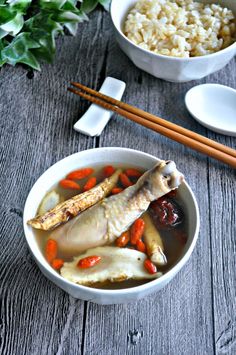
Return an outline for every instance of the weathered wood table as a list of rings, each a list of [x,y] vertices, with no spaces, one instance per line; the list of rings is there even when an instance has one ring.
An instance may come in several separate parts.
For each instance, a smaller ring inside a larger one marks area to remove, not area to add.
[[[109,15],[100,9],[90,16],[90,22],[81,24],[77,37],[58,38],[56,59],[54,65],[42,65],[42,72],[36,72],[31,79],[22,67],[5,67],[0,71],[1,165],[1,206],[0,283],[1,311],[0,326],[0,354],[101,354],[106,355],[143,354],[171,355],[236,354],[236,270],[235,266],[236,242],[236,205],[235,171],[227,166],[197,153],[183,146],[115,115],[100,137],[92,138],[76,133],[72,126],[90,104],[65,91],[70,80],[77,80],[97,90],[107,75],[126,81],[127,87],[124,97],[125,101],[234,148],[236,147],[236,139],[211,132],[194,121],[185,108],[184,97],[187,90],[197,84],[209,82],[219,83],[236,88],[236,61],[232,60],[223,70],[200,81],[183,84],[168,83],[150,76],[136,68],[117,46],[112,31]],[[22,216],[25,201],[28,193],[36,179],[53,163],[75,152],[90,148],[104,146],[120,146],[138,149],[162,158],[175,160],[195,193],[200,206],[201,224],[199,239],[193,254],[188,263],[168,286],[161,291],[134,304],[107,306],[102,306],[74,299],[48,281],[39,270],[29,253],[23,233]]]

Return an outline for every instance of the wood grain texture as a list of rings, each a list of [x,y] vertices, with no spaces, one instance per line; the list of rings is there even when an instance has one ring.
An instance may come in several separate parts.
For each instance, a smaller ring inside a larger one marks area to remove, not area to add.
[[[56,59],[53,65],[43,65],[41,73],[35,73],[33,79],[29,80],[23,67],[5,67],[1,70],[0,129],[0,176],[1,204],[0,208],[1,236],[0,261],[0,353],[5,355],[20,354],[135,354],[176,355],[203,354],[236,354],[235,281],[236,227],[235,214],[235,172],[226,166],[115,115],[99,138],[89,138],[73,131],[73,125],[89,104],[78,97],[65,91],[70,80],[77,80],[88,86],[98,89],[106,76],[112,76],[125,81],[128,85],[123,100],[234,148],[236,148],[236,139],[216,134],[207,130],[191,118],[184,105],[184,96],[188,89],[197,84],[208,82],[216,82],[236,88],[236,61],[232,60],[224,69],[200,81],[181,84],[168,83],[157,79],[137,69],[121,51],[115,42],[109,15],[100,10],[90,16],[90,22],[81,24],[77,37],[59,38]],[[74,299],[56,287],[43,276],[30,255],[23,237],[22,216],[25,199],[34,182],[47,168],[58,160],[72,153],[96,146],[122,146],[141,150],[162,158],[175,160],[191,186],[201,207],[201,228],[198,242],[190,260],[169,285],[161,291],[135,303],[126,305],[100,306]]]
[[[4,67],[1,71],[1,80],[0,84],[1,96],[0,102],[1,134],[0,152],[1,160],[0,172],[1,206],[0,289],[1,302],[0,354],[80,354],[83,349],[83,318],[85,303],[79,300],[75,300],[49,282],[41,273],[30,255],[23,236],[22,217],[24,204],[28,193],[36,179],[51,165],[60,159],[77,151],[95,147],[96,139],[77,134],[73,129],[73,124],[88,106],[85,102],[79,104],[77,98],[66,91],[69,81],[75,78],[84,82],[99,81],[103,63],[100,53],[105,53],[106,43],[101,37],[99,30],[102,14],[98,12],[93,21],[80,25],[80,32],[77,37],[58,38],[58,51],[54,65],[43,65],[42,72],[35,72],[32,80],[28,79],[26,70],[21,67]],[[94,42],[90,42],[91,35]]]
[[[212,288],[209,282],[211,263],[210,256],[206,252],[210,247],[209,228],[207,224],[201,231],[200,238],[193,256],[181,273],[162,291],[134,304],[105,307],[89,304],[86,322],[85,346],[86,354],[92,353],[96,354],[101,353],[102,349],[104,354],[122,353],[137,354],[209,354],[214,353],[214,341],[211,324],[213,323],[212,314]],[[186,120],[186,110],[183,103],[183,98],[187,85],[172,84],[153,78],[147,74],[133,67],[132,63],[122,54],[117,46],[112,43],[108,50],[107,67],[106,75],[113,76],[127,82],[127,89],[124,97],[124,101],[159,115],[192,129],[198,125],[188,116]],[[161,136],[128,121],[116,115],[111,121],[100,138],[100,146],[116,146],[118,141],[120,146],[129,147],[147,152],[164,159],[174,159],[178,164],[179,168],[183,171],[197,196],[201,201],[203,206],[202,215],[207,214],[209,207],[209,199],[203,188],[199,184],[199,177],[196,171],[201,170],[202,185],[207,185],[207,158],[203,156],[199,158],[198,154]],[[120,67],[114,68],[114,58],[119,58]],[[115,337],[109,336],[110,328],[114,331]],[[205,129],[200,127],[199,133],[205,133]],[[95,320],[99,319],[99,323]]]
[[[217,354],[221,355],[225,354],[232,355],[236,353],[236,318],[235,314],[236,296],[236,288],[235,290],[236,276],[235,264],[236,256],[236,207],[235,203],[236,199],[236,177],[235,170],[232,170],[216,162],[214,165],[209,165],[208,174],[208,193],[210,202],[209,217],[211,236],[212,283],[213,287],[214,330],[215,336],[215,350]],[[236,88],[236,60],[234,59],[224,70],[224,81],[222,82],[221,72],[212,75],[211,82],[217,82]],[[236,149],[236,139],[232,137],[223,136],[207,130],[207,136],[212,139],[220,139],[221,143],[228,145]]]

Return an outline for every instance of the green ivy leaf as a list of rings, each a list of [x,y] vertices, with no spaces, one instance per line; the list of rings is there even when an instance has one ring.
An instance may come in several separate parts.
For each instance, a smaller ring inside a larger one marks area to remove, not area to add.
[[[23,16],[19,13],[14,18],[14,19],[0,26],[0,29],[3,31],[5,31],[5,33],[11,35],[11,36],[15,36],[18,32],[19,33],[23,26],[24,22]]]
[[[81,10],[85,12],[85,13],[89,13],[95,9],[99,2],[98,0],[83,0],[81,7]]]
[[[25,22],[24,30],[31,33],[31,38],[40,45],[33,50],[34,55],[39,59],[44,60],[48,62],[52,62],[54,56],[55,50],[55,38],[58,33],[63,31],[63,27],[52,19],[52,15],[49,13],[43,11],[37,15]]]
[[[81,11],[80,13],[80,17],[78,21],[79,22],[65,22],[64,25],[68,30],[71,34],[75,36],[77,32],[78,27],[78,23],[85,21],[88,21],[88,18],[86,14]]]
[[[23,14],[24,15],[25,14],[28,7],[31,2],[31,0],[10,0],[12,1],[7,1],[8,5],[6,5],[3,7],[0,6],[0,38],[2,38],[7,35],[15,36],[19,33],[23,26],[24,22]]]
[[[61,8],[66,2],[66,0],[55,0],[57,1],[40,0],[39,3],[40,8],[43,10],[51,10],[53,11],[61,9]]]
[[[0,67],[4,64],[6,63],[6,59],[3,59],[2,56],[2,51],[4,48],[5,47],[4,44],[3,40],[0,40]]]
[[[11,8],[16,11],[22,13],[20,14],[25,14],[27,9],[28,9],[29,6],[32,2],[32,0],[8,0],[7,3],[9,4],[10,8]]]
[[[75,36],[77,32],[78,28],[78,23],[74,23],[70,22],[69,23],[65,23],[64,25],[67,29],[71,35]]]
[[[6,46],[2,51],[1,49],[1,55],[2,61],[4,61],[12,65],[16,65],[17,63],[21,63],[26,64],[34,69],[39,70],[40,70],[40,67],[38,62],[34,55],[32,54],[30,50],[39,47],[38,43],[31,39],[31,35],[32,34],[23,32],[13,39],[11,43]]]
[[[109,11],[110,5],[111,0],[98,0],[99,3],[104,7],[106,11]]]
[[[53,16],[53,19],[58,22],[62,23],[73,22],[82,22],[82,16],[80,12],[75,13],[71,11],[61,11],[55,16]]]
[[[90,12],[100,3],[107,11],[111,0],[51,0],[0,0],[0,67],[5,63],[13,65],[19,63],[23,63],[35,69],[40,70],[39,62],[43,60],[48,62],[52,62],[56,50],[55,41],[58,34],[63,34],[66,27],[71,34],[75,35],[78,27],[78,23],[89,19],[86,14]],[[25,19],[26,15],[28,19]]]
[[[1,39],[8,35],[8,32],[5,31],[0,28],[0,39]]]
[[[71,0],[67,0],[64,5],[63,5],[61,9],[65,10],[74,11],[78,11],[78,8],[76,7],[77,1]]]
[[[17,11],[10,8],[5,5],[0,5],[0,25],[2,25],[14,19],[14,18],[17,14]]]

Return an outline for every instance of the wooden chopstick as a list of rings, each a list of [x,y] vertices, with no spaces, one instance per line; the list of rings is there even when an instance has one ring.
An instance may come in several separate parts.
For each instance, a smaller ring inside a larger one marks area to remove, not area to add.
[[[215,148],[235,157],[236,157],[236,150],[235,150],[224,145],[216,142],[201,135],[170,122],[157,116],[151,114],[145,111],[115,99],[96,91],[81,84],[75,82],[71,82],[72,85],[90,94],[102,99],[109,103],[113,104],[130,112],[140,116],[158,124],[180,133],[212,147]]]
[[[236,168],[236,151],[233,149],[216,142],[189,130],[146,112],[142,110],[107,96],[89,88],[79,83],[73,83],[71,84],[89,93],[88,94],[73,88],[68,88],[68,90],[88,100],[109,110],[111,110],[131,120],[155,131],[174,140],[200,152],[219,160]]]

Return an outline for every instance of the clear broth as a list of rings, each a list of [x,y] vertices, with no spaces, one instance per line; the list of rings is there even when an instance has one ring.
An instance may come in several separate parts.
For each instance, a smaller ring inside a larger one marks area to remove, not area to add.
[[[158,271],[165,273],[169,270],[178,262],[182,255],[185,245],[182,241],[174,236],[174,231],[180,228],[177,226],[172,229],[168,230],[159,230],[163,242],[164,248],[164,252],[166,256],[167,260],[167,264],[163,267],[158,266]],[[97,288],[104,289],[120,289],[129,288],[141,285],[151,281],[149,280],[126,280],[128,281],[116,282],[110,282],[95,284],[91,287]],[[35,234],[38,245],[39,245],[43,255],[47,241],[50,237],[51,231],[34,230],[34,234]],[[54,190],[63,198],[61,199],[66,200],[82,192],[82,189],[77,191],[75,190],[67,190],[60,187],[58,183],[50,190]],[[181,225],[181,229],[187,236],[188,223],[181,198],[180,198],[178,191],[176,197],[172,199],[177,202],[182,209],[184,214],[184,221]],[[96,176],[97,180],[97,184],[104,180],[104,175],[102,171],[105,165],[99,165],[93,166],[94,172],[91,176]],[[142,173],[146,172],[139,167],[130,165],[124,165],[112,164],[116,169],[120,167],[123,171],[128,168],[134,168],[138,170]],[[61,258],[66,261],[72,261],[73,258],[69,258],[61,253],[58,254],[58,258]],[[79,180],[79,185],[83,188],[88,178]],[[117,186],[122,187],[119,182]],[[135,179],[132,181],[136,181]]]

